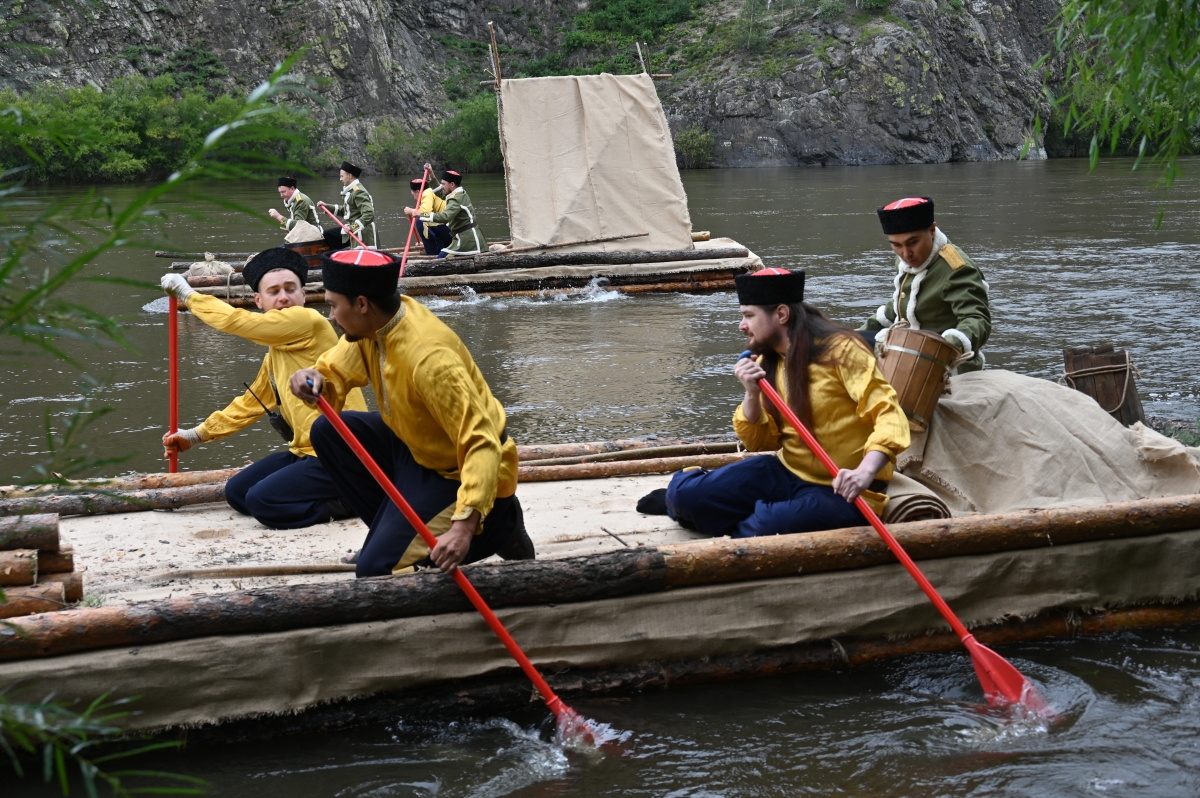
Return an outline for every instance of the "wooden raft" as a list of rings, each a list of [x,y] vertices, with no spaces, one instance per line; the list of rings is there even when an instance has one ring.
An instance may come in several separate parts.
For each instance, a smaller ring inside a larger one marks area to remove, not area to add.
[[[9,618],[64,609],[72,602],[80,601],[83,596],[83,576],[74,569],[73,549],[61,541],[59,535],[59,516],[55,514],[38,514],[0,518],[0,589],[5,597],[0,603],[0,618]]]

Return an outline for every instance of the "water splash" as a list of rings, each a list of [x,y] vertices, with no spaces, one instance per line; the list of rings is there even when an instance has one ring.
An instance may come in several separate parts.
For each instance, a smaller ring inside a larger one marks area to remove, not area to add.
[[[141,311],[148,313],[157,313],[166,314],[169,310],[169,297],[165,296],[161,296],[150,302],[142,306]]]

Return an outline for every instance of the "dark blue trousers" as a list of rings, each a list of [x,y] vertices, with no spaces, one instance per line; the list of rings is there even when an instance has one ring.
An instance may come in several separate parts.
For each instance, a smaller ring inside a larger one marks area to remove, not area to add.
[[[241,514],[250,515],[266,526],[275,529],[292,529],[305,527],[328,520],[330,516],[326,508],[327,503],[337,497],[337,489],[317,457],[300,457],[288,452],[279,452],[268,456],[246,467],[228,481],[226,487],[226,498],[229,505]]]
[[[428,562],[428,549],[412,527],[326,418],[322,417],[314,422],[310,433],[314,448],[327,468],[342,499],[370,528],[358,558],[356,576],[361,577],[384,575]],[[460,484],[418,464],[405,444],[387,426],[377,412],[371,413],[347,411],[340,414],[343,420],[435,536],[449,530]],[[519,502],[515,496],[498,498],[484,522],[482,531],[474,537],[464,564],[483,559],[497,552],[523,524]]]
[[[427,255],[437,255],[452,242],[453,238],[448,225],[431,225],[426,227],[428,238],[421,236],[421,241]],[[419,225],[424,225],[424,222],[418,222]]]
[[[675,472],[668,487],[666,499],[668,515],[683,525],[710,536],[728,536],[739,538],[815,531],[863,525],[867,522],[855,506],[836,494],[831,487],[812,484],[795,477],[775,456],[765,455],[751,458],[713,470],[699,469]]]

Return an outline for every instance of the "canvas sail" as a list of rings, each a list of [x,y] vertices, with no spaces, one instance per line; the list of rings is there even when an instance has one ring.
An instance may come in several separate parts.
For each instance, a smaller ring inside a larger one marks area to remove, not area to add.
[[[670,130],[651,78],[647,75],[600,75],[506,79],[501,83],[499,125],[505,165],[511,232],[514,248],[540,246],[645,232],[648,236],[602,244],[561,248],[565,251],[640,251],[692,249],[691,224],[686,197],[677,168]]]

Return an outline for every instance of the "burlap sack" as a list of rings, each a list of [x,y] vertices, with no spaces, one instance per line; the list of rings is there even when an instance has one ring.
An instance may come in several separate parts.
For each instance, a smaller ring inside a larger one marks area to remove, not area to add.
[[[205,252],[205,261],[198,261],[191,264],[188,269],[187,276],[227,276],[234,272],[233,266],[225,262],[216,260],[212,252]]]
[[[299,220],[291,230],[285,235],[285,243],[305,243],[321,241],[323,238],[323,233],[322,229],[303,220]]]

